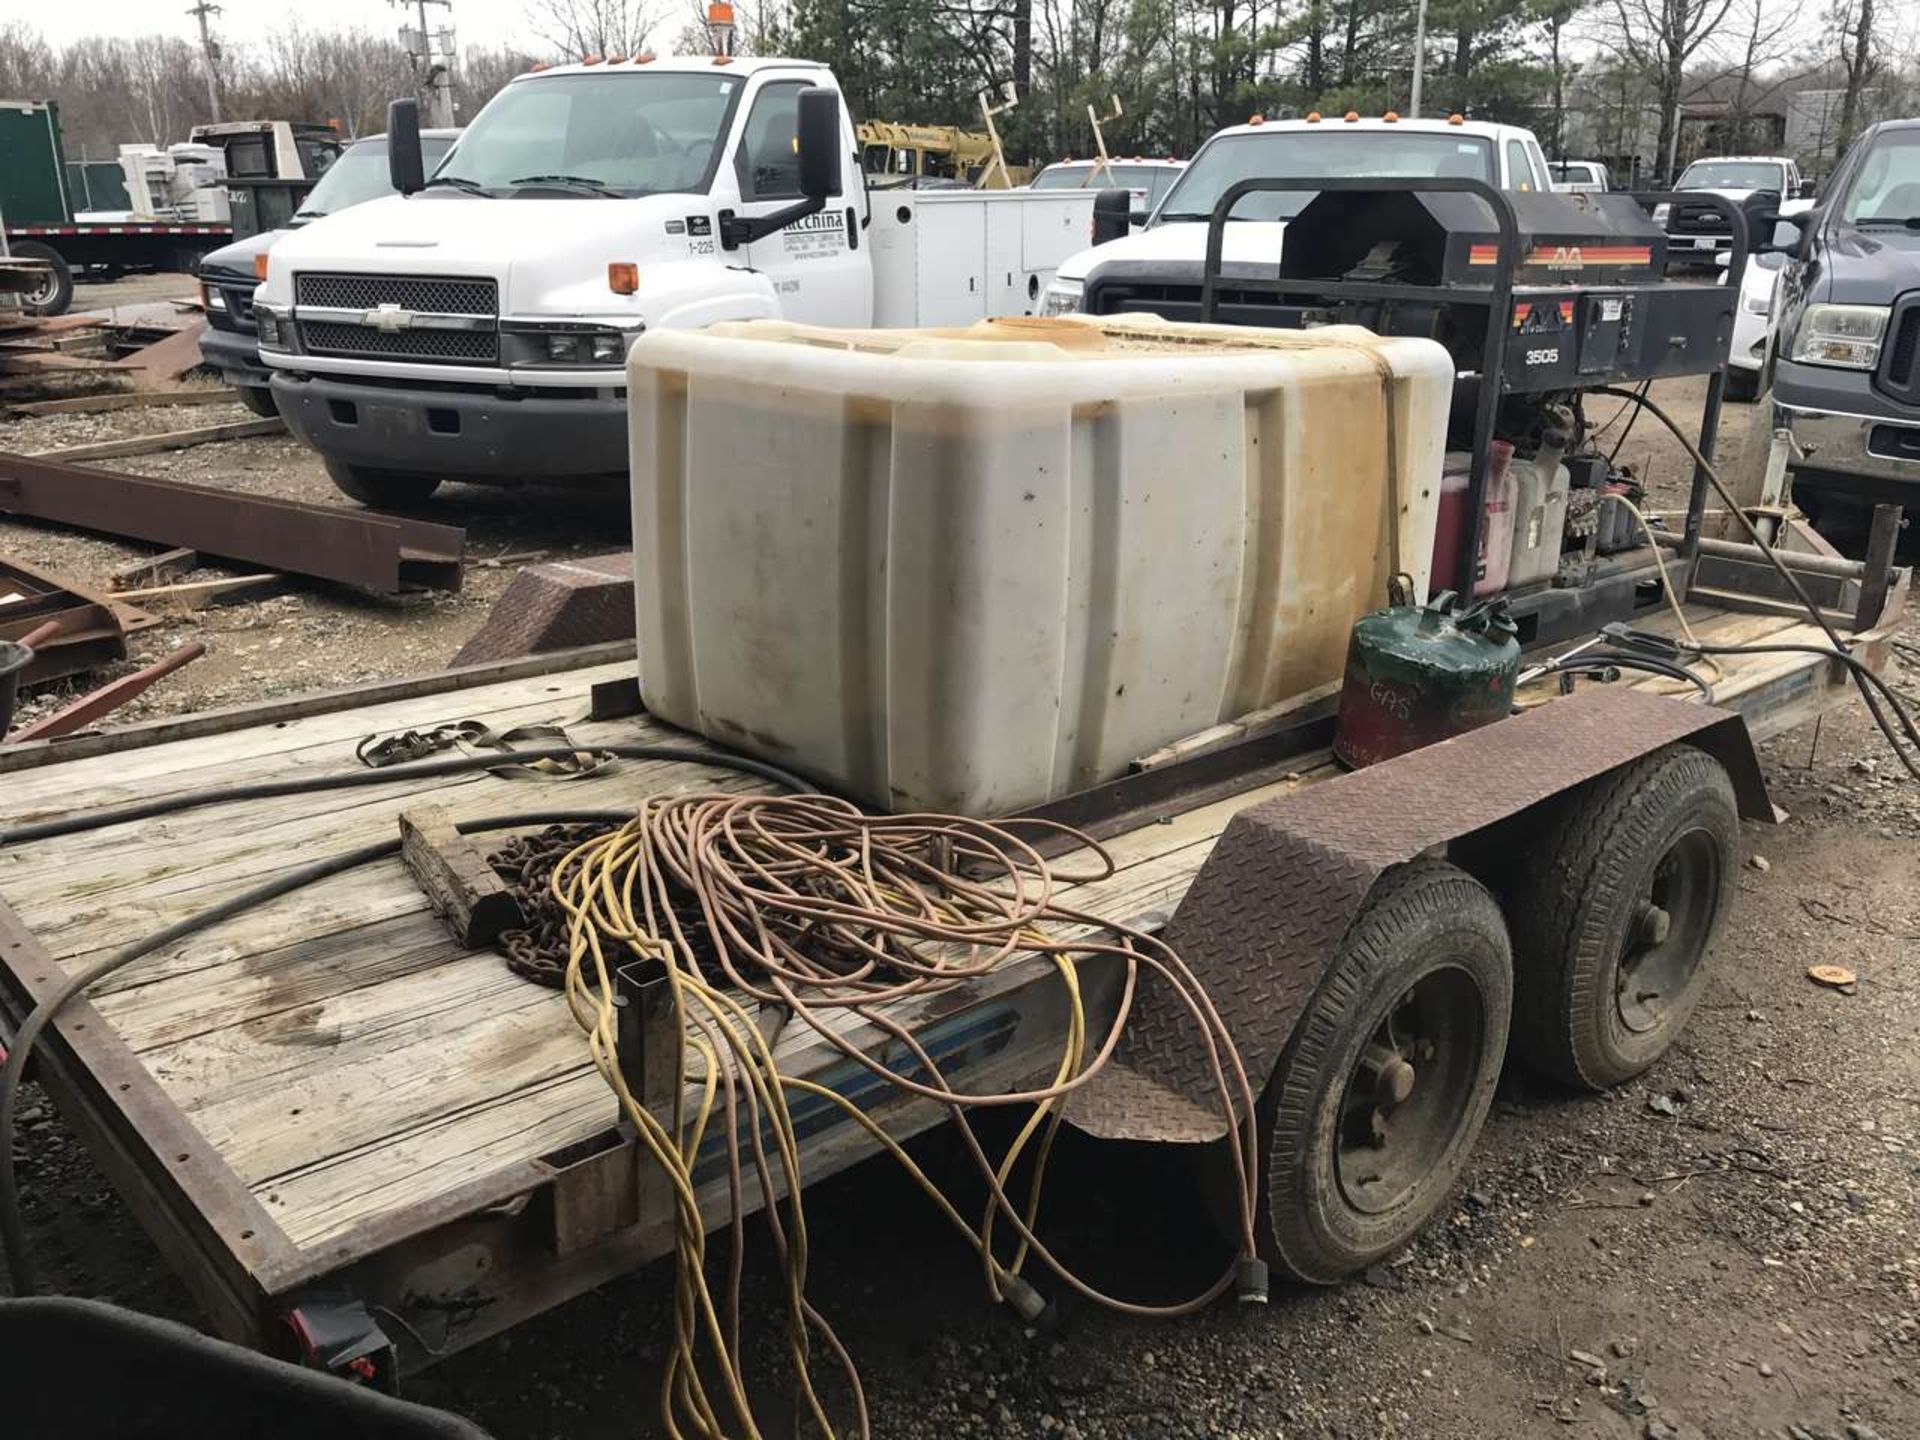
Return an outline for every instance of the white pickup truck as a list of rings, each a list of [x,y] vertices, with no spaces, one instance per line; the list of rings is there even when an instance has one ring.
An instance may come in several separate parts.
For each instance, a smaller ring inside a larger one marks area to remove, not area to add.
[[[1234,183],[1250,177],[1342,176],[1396,178],[1469,177],[1512,191],[1550,192],[1553,188],[1548,163],[1533,133],[1523,128],[1451,117],[1443,119],[1362,118],[1350,112],[1346,117],[1251,122],[1221,130],[1208,139],[1156,207],[1144,230],[1067,258],[1043,300],[1043,314],[1142,308],[1179,320],[1197,320],[1209,216],[1221,196]],[[1272,191],[1246,195],[1223,236],[1226,265],[1277,261],[1286,224],[1314,197],[1309,191]]]
[[[276,244],[252,307],[276,405],[294,433],[321,453],[338,488],[371,505],[417,502],[448,477],[499,484],[623,475],[627,465],[626,353],[644,330],[766,317],[839,326],[955,324],[1035,310],[1061,259],[1086,246],[1098,205],[1111,234],[1126,232],[1124,192],[867,192],[851,121],[830,70],[798,59],[642,58],[540,69],[514,79],[476,116],[431,179],[391,140],[397,194],[319,221]],[[397,102],[389,131],[418,133],[410,102]]]

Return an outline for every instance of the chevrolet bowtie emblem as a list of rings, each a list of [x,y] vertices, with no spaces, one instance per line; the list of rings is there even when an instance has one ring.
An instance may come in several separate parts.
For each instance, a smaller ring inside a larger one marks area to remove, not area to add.
[[[362,318],[362,324],[385,333],[397,333],[411,328],[415,318],[414,312],[392,303],[384,303],[367,311]]]

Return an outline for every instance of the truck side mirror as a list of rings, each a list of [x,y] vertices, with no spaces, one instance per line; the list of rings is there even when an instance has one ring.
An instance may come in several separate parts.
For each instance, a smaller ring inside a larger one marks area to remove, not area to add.
[[[1768,208],[1748,212],[1749,230],[1749,249],[1751,254],[1781,253],[1798,257],[1803,256],[1807,239],[1811,234],[1815,217],[1812,212],[1800,212],[1793,215],[1782,215],[1776,210]]]
[[[1131,195],[1125,189],[1106,189],[1097,193],[1094,200],[1091,241],[1095,246],[1128,236],[1131,223]]]
[[[800,192],[810,200],[823,201],[841,192],[840,100],[837,92],[821,87],[810,87],[800,91],[797,100],[797,142]]]
[[[418,101],[410,97],[389,102],[387,117],[387,145],[390,180],[393,189],[404,196],[422,190],[425,184],[424,163],[420,132]]]
[[[1816,195],[1816,186],[1814,180],[1808,179],[1800,182],[1796,190],[1795,198],[1804,199],[1814,199]]]

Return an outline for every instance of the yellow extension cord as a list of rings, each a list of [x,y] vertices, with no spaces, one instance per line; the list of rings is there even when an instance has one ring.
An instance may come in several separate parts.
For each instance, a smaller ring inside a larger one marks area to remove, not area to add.
[[[785,1098],[790,1090],[832,1102],[889,1153],[981,1255],[989,1292],[999,1300],[1006,1277],[1018,1274],[1028,1255],[1048,1161],[1062,1116],[1064,1097],[1052,1095],[1035,1106],[994,1173],[1003,1187],[1037,1135],[1041,1138],[1020,1219],[1023,1233],[1009,1263],[998,1260],[993,1245],[994,1197],[979,1227],[971,1225],[894,1138],[849,1098],[805,1078],[781,1075],[765,1036],[737,999],[708,983],[689,960],[674,917],[654,911],[661,873],[632,825],[579,846],[554,869],[553,892],[569,915],[568,1000],[595,1063],[675,1196],[676,1268],[674,1344],[662,1390],[662,1421],[673,1440],[692,1435],[712,1440],[730,1433],[701,1375],[702,1344],[724,1381],[723,1401],[745,1437],[761,1437],[746,1390],[737,1327],[724,1326],[705,1273],[708,1245],[692,1168],[721,1099],[732,1122],[734,1081],[744,1082],[750,1107],[770,1123],[787,1192],[785,1232],[789,1353],[804,1402],[825,1435],[837,1434],[811,1381],[808,1329],[817,1327],[838,1361],[855,1397],[860,1435],[869,1433],[864,1398],[850,1359],[829,1326],[805,1301],[806,1243],[798,1144]],[[684,1085],[697,1090],[700,1102],[688,1118],[682,1090],[676,1090],[672,1127],[664,1125],[633,1096],[619,1067],[616,1007],[607,950],[609,944],[662,963],[685,1046],[700,1062],[695,1070],[682,1066]],[[1085,1063],[1087,1024],[1076,962],[1070,954],[1051,953],[1067,993],[1069,1020],[1054,1088],[1074,1080]],[[646,914],[634,912],[635,885],[643,887]],[[945,906],[947,918],[963,923],[965,917]],[[734,1227],[740,1224],[739,1196],[734,1197]]]

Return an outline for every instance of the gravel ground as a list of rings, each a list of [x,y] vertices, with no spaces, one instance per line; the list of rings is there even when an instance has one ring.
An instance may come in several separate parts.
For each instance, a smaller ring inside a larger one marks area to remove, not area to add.
[[[877,1436],[1132,1440],[1184,1437],[1413,1437],[1422,1440],[1547,1436],[1909,1440],[1920,1435],[1920,800],[1856,705],[1766,746],[1766,774],[1787,823],[1746,829],[1739,907],[1715,955],[1716,981],[1680,1045],[1643,1078],[1608,1096],[1569,1095],[1510,1072],[1457,1202],[1410,1249],[1350,1284],[1160,1323],[1069,1304],[1061,1331],[1032,1341],[982,1298],[977,1264],[891,1165],[873,1161],[810,1192],[813,1295],[860,1360]],[[619,506],[455,488],[425,513],[467,525],[475,560],[461,595],[387,601],[304,586],[273,600],[176,617],[135,641],[137,660],[189,638],[207,638],[214,653],[153,692],[146,713],[174,712],[444,664],[528,551],[593,554],[624,543]],[[415,1396],[469,1414],[502,1438],[654,1435],[670,1273],[656,1265],[446,1362],[411,1381]],[[1045,1228],[1092,1281],[1131,1296],[1169,1300],[1204,1286],[1225,1263],[1182,1157],[1068,1137],[1057,1160]],[[193,1306],[56,1114],[30,1095],[20,1148],[35,1243],[62,1287],[193,1320]],[[154,473],[323,502],[332,498],[317,463],[289,441],[267,439],[114,463]],[[114,542],[0,520],[0,548],[92,581],[141,552]],[[204,406],[184,420],[158,412],[0,424],[0,448],[30,450],[145,429],[242,417]],[[1665,503],[1685,484],[1685,462],[1643,420],[1627,446]],[[766,1286],[749,1317],[769,1416],[788,1398],[773,1361],[781,1342]],[[1861,977],[1853,994],[1815,987],[1804,972],[1819,962],[1846,964]],[[1752,412],[1730,406],[1721,451],[1734,464]],[[1684,414],[1697,414],[1699,387],[1678,382],[1655,392]],[[928,1164],[957,1177],[938,1137],[920,1147]],[[751,1271],[772,1284],[767,1252],[756,1239]],[[1920,704],[1915,667],[1899,683]]]

